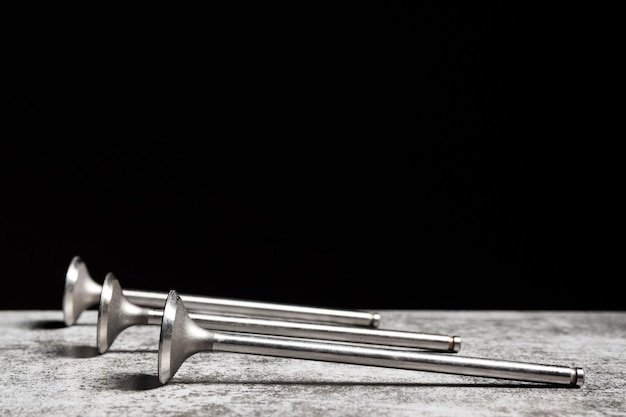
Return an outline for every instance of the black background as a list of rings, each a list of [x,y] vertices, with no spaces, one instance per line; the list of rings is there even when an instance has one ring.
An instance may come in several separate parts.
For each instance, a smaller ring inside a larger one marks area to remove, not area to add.
[[[608,277],[589,276],[587,248],[594,244],[586,238],[589,196],[584,194],[585,163],[573,138],[587,127],[581,115],[576,52],[581,45],[571,32],[566,37],[551,11],[453,2],[404,2],[215,6],[210,10],[72,10],[73,14],[40,10],[21,14],[9,40],[3,105],[1,249],[4,281],[12,291],[0,291],[3,309],[60,309],[65,270],[74,255],[83,257],[94,279],[100,283],[108,271],[116,274],[123,287],[342,308],[547,309],[618,309],[623,307]]]

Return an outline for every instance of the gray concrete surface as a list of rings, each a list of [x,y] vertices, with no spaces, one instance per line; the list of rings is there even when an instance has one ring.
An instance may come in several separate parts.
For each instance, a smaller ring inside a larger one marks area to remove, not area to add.
[[[157,381],[158,326],[135,326],[122,333],[107,353],[98,356],[96,349],[96,310],[83,313],[76,326],[63,326],[61,311],[0,311],[0,355],[2,366],[0,377],[0,415],[5,416],[310,416],[473,416],[626,416],[626,312],[412,311],[382,311],[381,328],[459,335],[464,339],[459,355],[583,367],[587,376],[582,388],[564,388],[530,383],[435,373],[230,353],[199,353],[188,359],[169,383],[161,387]]]

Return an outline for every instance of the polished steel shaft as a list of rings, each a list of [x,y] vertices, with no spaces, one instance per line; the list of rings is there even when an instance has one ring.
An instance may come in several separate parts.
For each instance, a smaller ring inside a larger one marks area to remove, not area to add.
[[[158,373],[160,382],[164,384],[168,382],[187,358],[196,353],[206,351],[221,351],[333,362],[443,373],[571,386],[582,386],[584,379],[584,371],[580,368],[469,357],[439,353],[429,353],[389,348],[287,337],[209,331],[198,326],[189,315],[181,299],[175,290],[171,290],[165,305],[161,326]]]
[[[224,332],[220,333],[214,332],[210,338],[210,350],[253,354],[365,365],[482,377],[506,379],[552,384],[571,385],[581,385],[583,381],[581,369],[559,366],[469,357],[412,351],[401,351],[375,347],[325,343],[317,341],[288,339],[284,337],[235,334]]]
[[[181,295],[190,310],[235,315],[247,315],[307,322],[329,323],[353,326],[378,327],[380,322],[380,314],[364,311],[335,309],[273,303],[223,298],[217,298],[194,295]],[[97,305],[100,299],[102,287],[92,279],[83,260],[77,256],[72,259],[67,271],[63,303],[64,320],[67,326],[74,324],[84,309]],[[160,292],[136,290],[124,290],[124,294],[131,300],[137,304],[149,307],[162,307],[167,297],[167,292]]]
[[[205,329],[295,337],[383,345],[418,348],[451,352],[459,352],[461,344],[461,338],[457,336],[404,331],[328,325],[312,323],[297,323],[284,321],[229,317],[196,313],[190,313],[190,317]],[[160,309],[158,313],[160,317],[157,324],[161,321],[163,313]]]
[[[195,312],[189,315],[199,326],[207,329],[297,337],[350,342],[397,346],[454,352],[458,352],[461,345],[460,337],[447,335],[343,326],[246,317],[235,317]],[[98,315],[97,334],[98,353],[105,353],[120,333],[130,326],[140,324],[161,324],[164,309],[155,309],[136,305],[126,297],[118,280],[112,273],[108,273],[103,283]]]

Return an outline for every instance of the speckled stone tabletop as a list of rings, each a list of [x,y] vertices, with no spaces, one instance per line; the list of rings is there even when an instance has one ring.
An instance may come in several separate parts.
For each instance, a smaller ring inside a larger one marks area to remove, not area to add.
[[[126,329],[106,353],[98,355],[96,347],[97,310],[85,311],[75,325],[66,328],[61,311],[0,311],[0,356],[2,360],[0,414],[4,416],[196,416],[438,416],[582,416],[626,416],[626,312],[482,311],[381,311],[381,328],[462,336],[462,348],[456,355],[580,367],[585,370],[585,382],[580,389],[487,378],[225,352],[201,352],[190,357],[167,384],[161,386],[157,379],[157,361],[159,326],[141,325]]]

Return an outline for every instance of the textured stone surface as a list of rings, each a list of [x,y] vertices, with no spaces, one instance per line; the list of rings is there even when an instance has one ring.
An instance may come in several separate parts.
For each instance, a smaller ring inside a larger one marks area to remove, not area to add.
[[[199,353],[188,359],[168,384],[160,386],[157,381],[158,326],[134,326],[123,332],[106,354],[96,354],[96,310],[83,313],[76,326],[64,327],[61,311],[0,311],[0,355],[4,369],[0,374],[0,415],[15,416],[119,416],[187,415],[242,416],[416,416],[626,416],[626,312],[410,311],[382,311],[381,328],[458,335],[464,340],[458,355],[582,367],[587,375],[582,388],[565,388],[505,380],[231,353]]]

